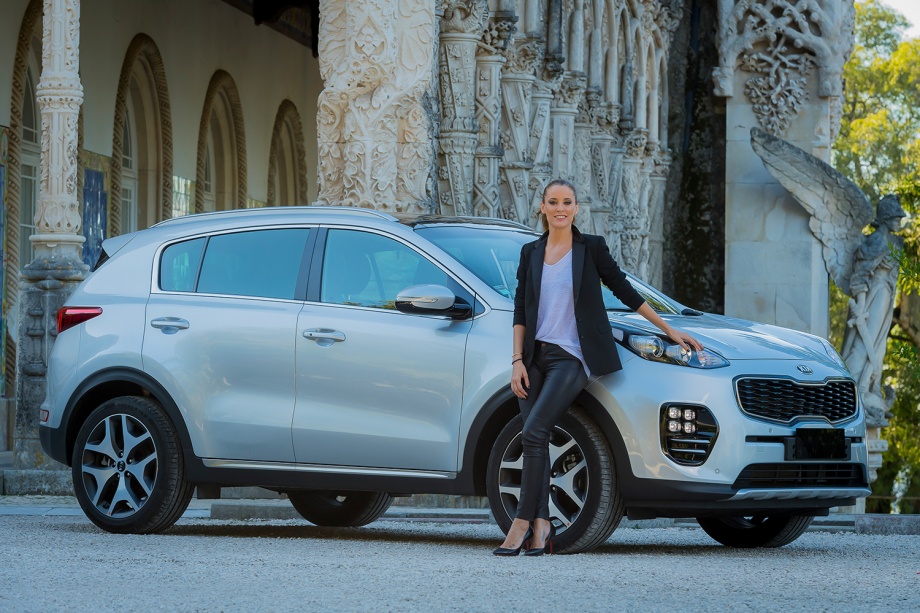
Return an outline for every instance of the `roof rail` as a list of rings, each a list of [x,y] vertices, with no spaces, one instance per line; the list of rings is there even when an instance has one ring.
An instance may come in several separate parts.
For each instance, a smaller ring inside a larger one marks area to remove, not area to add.
[[[388,213],[372,209],[346,206],[312,205],[301,205],[299,206],[288,206],[258,207],[243,209],[235,209],[192,214],[166,219],[157,223],[154,227],[192,218],[238,215],[248,212],[253,213],[268,211],[302,211],[306,212],[323,211],[338,214],[361,215],[371,216],[389,221],[399,221],[396,217]]]

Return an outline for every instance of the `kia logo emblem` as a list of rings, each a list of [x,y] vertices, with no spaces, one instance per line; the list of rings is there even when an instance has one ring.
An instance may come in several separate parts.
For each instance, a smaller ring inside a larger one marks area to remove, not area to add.
[[[797,368],[801,373],[806,374],[811,374],[814,372],[808,366],[804,365],[798,365]]]

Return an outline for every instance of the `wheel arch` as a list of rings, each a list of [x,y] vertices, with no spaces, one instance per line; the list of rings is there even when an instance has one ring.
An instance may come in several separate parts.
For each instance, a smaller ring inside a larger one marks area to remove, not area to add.
[[[122,396],[144,396],[152,398],[163,408],[179,435],[184,455],[186,459],[193,457],[191,440],[179,408],[168,392],[158,383],[144,372],[129,368],[113,368],[100,371],[85,380],[73,393],[65,408],[61,422],[67,426],[64,440],[66,456],[66,464],[70,467],[75,441],[80,428],[92,411],[108,400]]]
[[[463,492],[481,496],[486,496],[486,476],[489,457],[493,445],[502,429],[519,411],[517,400],[509,385],[496,392],[485,404],[471,424],[465,447],[461,475]]]
[[[486,475],[489,456],[491,449],[501,430],[519,411],[517,398],[508,386],[492,396],[474,420],[469,433],[466,445],[463,464],[466,481],[464,489],[475,495],[486,496]],[[584,389],[574,403],[586,412],[588,416],[601,430],[609,445],[614,456],[617,478],[625,499],[629,499],[628,495],[633,478],[625,445],[619,429],[610,414],[597,399]]]

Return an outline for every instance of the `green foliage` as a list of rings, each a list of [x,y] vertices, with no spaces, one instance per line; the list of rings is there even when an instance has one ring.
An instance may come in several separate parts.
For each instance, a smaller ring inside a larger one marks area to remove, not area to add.
[[[920,154],[920,39],[903,39],[903,33],[910,24],[901,14],[876,0],[856,2],[856,46],[844,69],[845,88],[840,132],[834,146],[833,163],[838,170],[855,181],[874,203],[887,193],[897,193],[905,210],[912,215],[901,234],[905,237],[905,250],[893,253],[901,265],[899,292],[920,292]],[[894,326],[888,342],[884,374],[885,383],[895,389],[896,397],[889,426],[883,434],[890,444],[866,507],[869,511],[888,512],[899,474],[905,499],[900,512],[920,512],[920,355],[917,348],[900,328]],[[831,290],[831,340],[839,347],[846,320],[847,297],[835,288]]]

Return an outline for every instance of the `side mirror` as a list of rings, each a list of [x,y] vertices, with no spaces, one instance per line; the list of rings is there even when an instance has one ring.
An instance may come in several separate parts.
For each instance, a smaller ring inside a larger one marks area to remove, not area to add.
[[[455,319],[466,319],[472,312],[472,307],[455,296],[453,292],[444,286],[432,284],[425,284],[407,287],[398,293],[396,299],[396,309],[404,313],[433,315],[438,314],[447,315]]]

